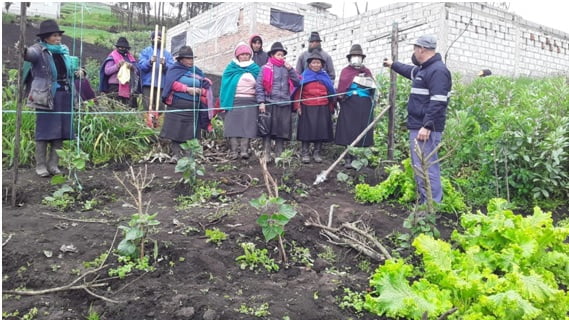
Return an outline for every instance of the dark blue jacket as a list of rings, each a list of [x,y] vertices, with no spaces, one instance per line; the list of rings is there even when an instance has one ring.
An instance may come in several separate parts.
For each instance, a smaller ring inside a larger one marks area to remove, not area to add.
[[[138,62],[138,65],[141,72],[141,78],[142,86],[150,86],[152,80],[151,76],[152,70],[152,66],[151,59],[153,55],[154,51],[153,47],[151,46],[144,49],[140,54]],[[157,63],[154,78],[154,87],[163,87],[164,80],[164,76],[169,68],[175,63],[174,59],[171,53],[164,49],[164,55],[165,65],[163,66],[162,73],[161,83],[158,85],[158,76],[159,66]],[[157,49],[156,60],[159,61],[160,57],[160,49]]]
[[[408,102],[408,108],[407,128],[413,130],[417,130],[424,127],[432,131],[441,132],[445,129],[446,113],[452,85],[452,80],[450,72],[443,62],[440,54],[436,53],[433,57],[419,66],[409,65],[398,62],[394,62],[392,66],[392,70],[403,76],[412,80],[412,84],[411,93]]]

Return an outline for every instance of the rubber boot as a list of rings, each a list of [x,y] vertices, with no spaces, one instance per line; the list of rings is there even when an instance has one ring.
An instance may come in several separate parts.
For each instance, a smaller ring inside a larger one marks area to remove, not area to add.
[[[353,168],[351,164],[354,158],[351,154],[347,153],[344,158],[345,164],[344,162],[344,167],[348,169]]]
[[[322,144],[321,142],[315,142],[314,145],[313,157],[315,162],[317,163],[321,163],[322,161],[321,155],[320,155]]]
[[[35,159],[36,161],[36,172],[39,176],[43,177],[47,177],[50,175],[47,169],[46,164],[46,154],[48,141],[36,141]]]
[[[237,137],[231,137],[229,138],[230,142],[230,146],[229,159],[231,160],[235,160],[238,158],[238,154],[237,150],[239,145],[239,141]]]
[[[58,167],[59,161],[59,157],[56,151],[62,149],[63,145],[63,141],[61,140],[52,140],[51,142],[51,146],[49,154],[49,159],[47,165],[48,170],[50,174],[55,175],[61,174],[62,173]]]
[[[173,141],[172,140],[170,147],[172,152],[172,156],[169,162],[169,163],[173,164],[177,164],[178,161],[182,155],[182,149],[179,142]]]
[[[266,162],[269,163],[271,160],[270,151],[271,153],[271,137],[269,136],[267,136],[263,138],[263,143],[264,155],[263,155]]]
[[[275,144],[275,157],[280,157],[284,149],[284,140],[282,139],[277,138]]]
[[[301,161],[306,164],[310,163],[310,150],[309,152],[310,143],[308,142],[303,141],[301,147]]]
[[[242,159],[248,159],[249,157],[249,138],[241,138],[240,145],[240,155]]]

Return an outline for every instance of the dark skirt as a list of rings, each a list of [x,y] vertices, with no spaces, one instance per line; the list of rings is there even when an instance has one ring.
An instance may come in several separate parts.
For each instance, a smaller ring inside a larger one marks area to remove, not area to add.
[[[160,137],[181,143],[195,138],[199,140],[201,136],[199,124],[199,109],[200,103],[174,97],[173,103],[168,106],[168,112],[165,113],[164,122],[160,133]],[[188,110],[186,111],[176,111],[178,110]]]
[[[289,104],[282,104],[274,105],[266,104],[266,110],[271,113],[271,131],[270,135],[273,139],[277,138],[289,140],[291,139],[292,131],[292,106]]]
[[[118,95],[119,89],[119,85],[117,84],[109,84],[108,87],[107,96],[117,101],[121,102],[121,103],[134,109],[138,108],[138,104],[137,99],[135,95],[131,94],[130,98],[123,97]]]
[[[258,112],[258,108],[255,97],[251,96],[252,97],[236,97],[234,100],[234,108],[231,110],[226,112],[224,120],[224,137],[233,137],[256,138],[258,135],[257,124]]]
[[[61,140],[70,140],[74,139],[72,118],[71,114],[72,108],[72,96],[70,91],[59,90],[55,92],[54,102],[54,106],[53,110],[43,110],[37,109],[36,121],[35,140],[38,141]]]
[[[352,96],[345,101],[341,102],[341,107],[337,123],[335,140],[335,144],[347,146],[350,145],[373,120],[372,100],[366,97]],[[374,145],[373,136],[373,130],[371,130],[354,146],[359,147],[368,147]]]
[[[301,115],[299,115],[298,119],[297,140],[308,142],[328,142],[333,140],[333,125],[329,106],[311,106],[301,105]]]

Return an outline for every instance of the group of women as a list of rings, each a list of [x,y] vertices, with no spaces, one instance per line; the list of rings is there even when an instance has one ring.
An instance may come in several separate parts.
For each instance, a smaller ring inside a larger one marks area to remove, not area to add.
[[[297,132],[296,137],[301,143],[301,158],[303,163],[310,163],[311,157],[317,163],[322,162],[321,152],[323,143],[335,141],[338,145],[349,146],[372,121],[375,89],[371,71],[362,64],[366,56],[360,45],[354,44],[347,55],[348,65],[342,70],[337,90],[325,69],[325,60],[318,50],[313,50],[307,59],[308,67],[300,76],[286,60],[287,51],[280,42],[275,42],[268,53],[267,62],[260,67],[253,62],[251,48],[242,42],[235,47],[233,59],[223,73],[220,92],[221,108],[225,111],[224,122],[224,136],[230,140],[230,159],[236,159],[240,157],[246,160],[249,156],[249,140],[261,136],[263,140],[264,157],[267,162],[273,157],[279,157],[283,150],[285,141],[291,140],[293,125],[293,111],[298,114]],[[359,148],[373,146],[373,131],[371,131],[358,143]],[[262,127],[267,131],[260,134],[257,130],[259,115],[265,115],[269,120]],[[338,104],[340,108],[335,135],[333,125],[332,116]],[[345,166],[350,167],[352,159],[348,154]],[[309,150],[313,143],[313,151]]]
[[[307,60],[309,68],[299,75],[286,60],[287,51],[279,41],[272,45],[265,62],[253,61],[254,56],[258,58],[260,37],[256,35],[256,47],[241,41],[235,48],[234,57],[223,73],[220,91],[220,106],[223,111],[224,135],[230,142],[230,159],[250,158],[250,139],[262,137],[265,161],[281,155],[285,142],[291,140],[293,112],[298,113],[297,139],[302,142],[301,154],[303,163],[309,163],[311,154],[315,162],[322,162],[321,152],[323,143],[334,141],[339,145],[348,146],[370,122],[373,111],[373,100],[374,90],[358,78],[371,78],[371,72],[363,65],[364,55],[359,45],[353,45],[347,57],[349,64],[342,70],[337,89],[324,69],[325,61],[316,49]],[[67,48],[61,41],[63,32],[54,20],[46,20],[40,24],[39,41],[25,50],[24,57],[31,65],[32,80],[27,104],[39,111],[36,120],[36,173],[43,177],[59,174],[57,149],[62,148],[63,141],[74,139],[71,123],[73,77],[84,76],[84,71],[78,69],[76,58],[70,56]],[[200,139],[201,129],[206,129],[213,112],[212,83],[194,63],[195,56],[191,47],[184,46],[175,54],[176,62],[166,71],[161,99],[168,106],[160,136],[171,141],[171,162],[176,163],[184,154],[181,144],[190,139]],[[121,38],[102,69],[111,78],[115,71],[134,63],[134,58],[128,52],[128,42]],[[133,88],[123,85],[118,75],[107,82],[122,97],[126,99]],[[265,131],[260,137],[258,128],[259,113],[267,118]],[[332,115],[338,102],[340,111],[334,138]],[[370,132],[358,146],[366,147],[373,145],[373,136]],[[315,146],[310,153],[310,142]]]

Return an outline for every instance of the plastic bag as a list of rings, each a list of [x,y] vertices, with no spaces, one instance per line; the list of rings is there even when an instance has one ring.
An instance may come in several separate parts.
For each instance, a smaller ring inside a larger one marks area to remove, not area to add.
[[[263,137],[268,136],[271,132],[271,116],[270,112],[263,112],[265,113],[260,113],[259,112],[257,124],[258,122],[258,133],[260,137]]]

